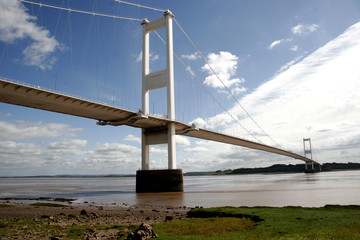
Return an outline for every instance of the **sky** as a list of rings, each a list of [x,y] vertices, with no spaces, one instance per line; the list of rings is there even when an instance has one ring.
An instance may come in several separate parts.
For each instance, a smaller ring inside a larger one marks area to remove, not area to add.
[[[228,1],[214,0],[180,1],[150,0],[144,1],[129,0],[129,2],[162,10],[170,9],[175,16],[174,29],[174,52],[181,62],[175,56],[175,112],[177,120],[204,128],[271,145],[303,155],[303,138],[311,138],[314,160],[321,162],[360,162],[360,40],[360,1],[321,0],[289,1],[282,0]],[[151,21],[163,16],[163,12],[129,5],[112,0],[43,0],[42,3],[72,9],[131,18],[132,20],[104,17],[38,6],[13,0],[1,0],[0,5],[0,76],[135,111],[141,110],[141,84],[142,20],[146,18]],[[124,126],[98,126],[94,120],[0,103],[0,176],[23,176],[69,174],[133,174],[141,167],[141,130]],[[303,162],[291,158],[230,145],[177,136],[177,166],[185,172],[222,170],[249,167],[262,167],[277,164],[298,164]],[[150,34],[150,71],[154,72],[166,68],[165,45],[154,32]],[[167,169],[167,147],[163,145],[151,146],[150,169]],[[150,92],[150,115],[166,114],[165,88]],[[191,45],[181,28],[185,31],[201,53]],[[165,39],[165,31],[160,29],[157,33]]]

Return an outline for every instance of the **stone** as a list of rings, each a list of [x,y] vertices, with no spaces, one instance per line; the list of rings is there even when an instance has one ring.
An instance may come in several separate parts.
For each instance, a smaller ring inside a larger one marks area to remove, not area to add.
[[[144,240],[154,238],[158,238],[157,234],[155,234],[151,226],[147,224],[142,223],[134,232],[129,234],[126,239],[129,240]]]
[[[55,237],[51,237],[50,240],[63,240],[61,238]]]
[[[80,215],[88,215],[86,210],[84,209],[80,211]]]

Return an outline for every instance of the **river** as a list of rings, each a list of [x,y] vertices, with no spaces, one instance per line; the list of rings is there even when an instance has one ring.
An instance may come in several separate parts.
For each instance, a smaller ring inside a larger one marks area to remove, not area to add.
[[[312,174],[297,173],[293,174],[259,174],[237,175],[191,176],[184,176],[184,193],[179,193],[135,194],[135,177],[104,177],[82,178],[0,178],[0,198],[38,198],[42,197],[59,198],[71,198],[78,199],[72,204],[118,205],[124,206],[143,205],[180,207],[181,206],[193,207],[198,206],[208,207],[223,206],[272,206],[276,207],[289,206],[318,207],[328,204],[353,205],[360,205],[360,171],[335,171]]]

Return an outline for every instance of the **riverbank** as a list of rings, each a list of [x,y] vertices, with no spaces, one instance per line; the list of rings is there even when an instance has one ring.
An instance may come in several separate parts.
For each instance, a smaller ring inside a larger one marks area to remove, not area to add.
[[[167,220],[175,220],[184,219],[189,209],[185,208],[141,206],[103,206],[85,205],[74,206],[60,202],[49,202],[19,201],[13,200],[0,205],[0,239],[50,239],[53,237],[58,237],[58,239],[117,239],[123,237],[130,231],[138,226],[142,223],[154,224],[163,222]]]
[[[196,209],[146,206],[95,206],[91,205],[75,206],[53,202],[32,202],[10,201],[0,205],[0,239],[124,239],[142,223],[150,224],[160,239],[345,239],[360,239],[360,206],[349,206],[329,205],[319,208],[285,207],[278,208],[270,207],[252,207],[194,208]]]

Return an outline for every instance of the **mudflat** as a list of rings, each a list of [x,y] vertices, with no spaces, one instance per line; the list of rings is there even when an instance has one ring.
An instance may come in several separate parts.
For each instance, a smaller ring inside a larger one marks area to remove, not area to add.
[[[117,239],[126,235],[129,231],[142,223],[152,224],[166,221],[186,218],[188,210],[185,206],[180,208],[151,206],[111,206],[79,205],[75,206],[54,202],[29,202],[10,201],[0,205],[0,239],[54,239],[74,235],[75,238],[82,239]]]

